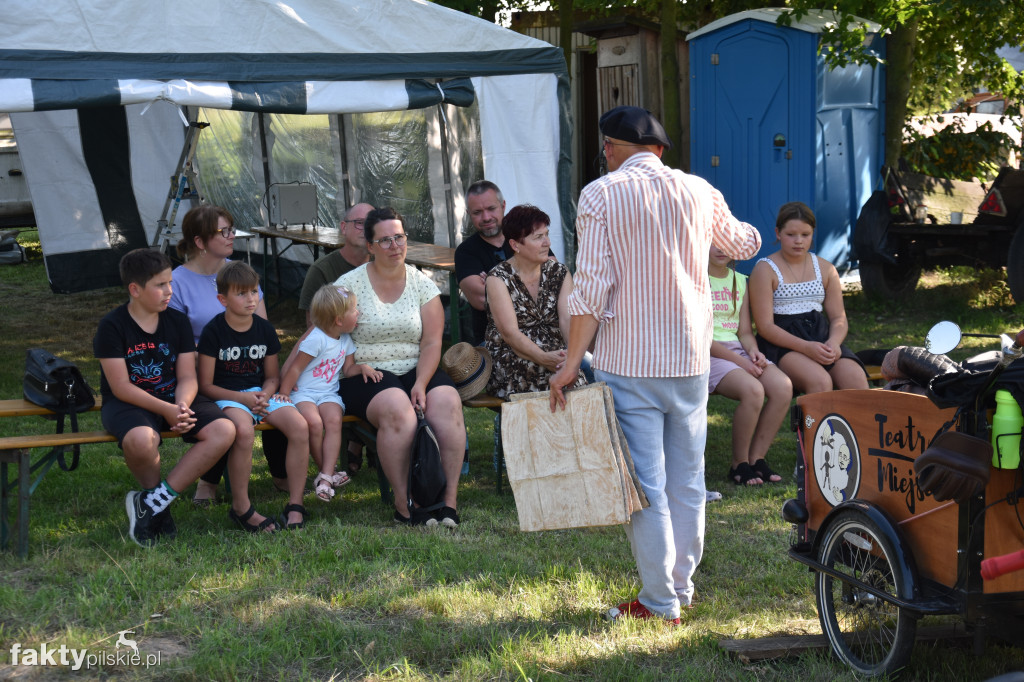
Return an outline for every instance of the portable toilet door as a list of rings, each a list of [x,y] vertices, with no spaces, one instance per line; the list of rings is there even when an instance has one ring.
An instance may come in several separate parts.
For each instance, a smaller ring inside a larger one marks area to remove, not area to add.
[[[690,33],[691,117],[691,172],[705,178],[721,191],[734,215],[760,229],[763,245],[760,256],[776,251],[774,225],[779,206],[790,201],[803,201],[816,212],[815,252],[838,266],[848,264],[851,232],[860,208],[877,180],[883,152],[882,73],[868,65],[828,69],[817,50],[823,23],[836,20],[830,13],[810,15],[788,27],[775,24],[782,8],[738,12]],[[738,265],[741,271],[750,272],[753,260]]]

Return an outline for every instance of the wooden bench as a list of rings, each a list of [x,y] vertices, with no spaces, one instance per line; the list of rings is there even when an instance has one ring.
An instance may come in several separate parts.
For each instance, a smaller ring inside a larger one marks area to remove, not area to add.
[[[63,452],[60,448],[98,443],[115,443],[117,438],[105,430],[0,437],[0,549],[6,549],[10,540],[9,503],[13,492],[17,489],[18,529],[18,552],[21,557],[28,556],[29,498],[52,466],[57,463]],[[23,399],[0,400],[0,418],[15,417],[39,417],[54,416],[53,412]],[[355,416],[344,415],[343,428],[356,433],[367,449],[372,462],[376,463],[376,430],[369,424]],[[379,465],[376,465],[382,501],[390,502],[390,487]],[[179,438],[181,434],[171,431],[165,431],[160,434],[165,439]],[[38,456],[34,463],[31,459],[31,451],[46,448],[45,453]],[[273,426],[263,422],[255,427],[258,431],[272,430]],[[8,467],[13,464],[17,469],[13,479],[9,478]],[[101,399],[97,398],[96,406],[90,411],[98,411],[101,406]]]

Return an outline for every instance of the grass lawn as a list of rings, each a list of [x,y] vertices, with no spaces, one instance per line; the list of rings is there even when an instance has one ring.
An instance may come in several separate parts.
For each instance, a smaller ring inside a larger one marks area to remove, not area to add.
[[[746,665],[719,649],[718,639],[820,633],[810,573],[786,557],[790,530],[778,514],[784,500],[796,493],[792,482],[745,490],[726,483],[733,402],[711,398],[706,477],[725,499],[708,507],[706,553],[696,575],[697,601],[679,629],[645,622],[606,623],[600,616],[607,607],[635,597],[640,586],[627,540],[619,527],[535,533],[520,533],[512,494],[494,492],[491,412],[468,410],[472,472],[461,480],[458,530],[396,528],[378,496],[375,473],[366,469],[328,505],[308,495],[309,522],[303,531],[256,538],[234,529],[226,500],[205,511],[190,505],[191,489],[173,507],[179,538],[145,551],[128,539],[123,497],[135,484],[115,445],[86,446],[77,472],[50,471],[33,494],[29,558],[0,552],[0,679],[281,680],[855,680],[824,652]],[[98,317],[125,299],[120,289],[59,296],[49,292],[35,232],[21,234],[32,258],[28,264],[0,267],[0,398],[20,397],[25,348],[41,346],[77,362],[97,388],[99,371],[90,347]],[[846,294],[853,349],[921,343],[930,324],[950,318],[972,332],[1019,330],[1024,307],[1013,305],[1000,274],[952,270],[930,274],[908,304],[870,304],[859,291]],[[983,656],[941,644],[918,643],[906,678],[918,680],[979,680],[1024,667],[1022,651],[990,644]],[[10,666],[13,646],[82,649],[100,663],[87,668]],[[256,455],[251,495],[259,511],[277,514],[288,500],[274,489],[263,457]],[[796,440],[786,424],[779,432],[768,459],[780,473],[793,471]],[[286,303],[270,312],[288,350],[299,332],[301,317]],[[125,629],[138,644],[142,662],[116,659],[118,634]],[[0,436],[39,430],[41,422],[30,418],[0,422]],[[180,456],[182,444],[174,440],[163,447],[165,466]],[[99,428],[97,415],[89,414],[84,428]]]

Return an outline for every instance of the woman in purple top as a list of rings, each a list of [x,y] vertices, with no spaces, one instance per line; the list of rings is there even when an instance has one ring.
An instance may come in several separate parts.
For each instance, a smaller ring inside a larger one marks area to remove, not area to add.
[[[185,263],[172,271],[172,295],[169,306],[186,314],[190,322],[194,339],[197,344],[202,330],[210,320],[226,309],[217,299],[216,275],[227,263],[234,250],[233,246],[235,234],[232,215],[224,208],[211,205],[202,205],[188,211],[182,221],[183,236],[175,248]],[[226,464],[226,455],[199,479],[193,502],[200,506],[212,504]],[[267,458],[276,488],[287,491],[284,448],[273,447],[274,453]],[[262,290],[255,314],[267,320],[267,313]],[[264,438],[264,451],[266,455],[267,444]]]

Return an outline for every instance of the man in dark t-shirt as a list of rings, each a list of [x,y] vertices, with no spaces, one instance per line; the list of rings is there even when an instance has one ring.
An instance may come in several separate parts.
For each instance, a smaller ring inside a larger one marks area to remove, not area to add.
[[[468,340],[474,345],[482,344],[486,329],[487,321],[484,284],[489,270],[508,257],[507,247],[501,228],[505,210],[505,202],[499,188],[490,181],[482,180],[471,184],[466,193],[466,203],[470,218],[476,232],[465,240],[456,248],[455,255],[456,276],[461,291],[470,305],[472,314],[472,337]]]

